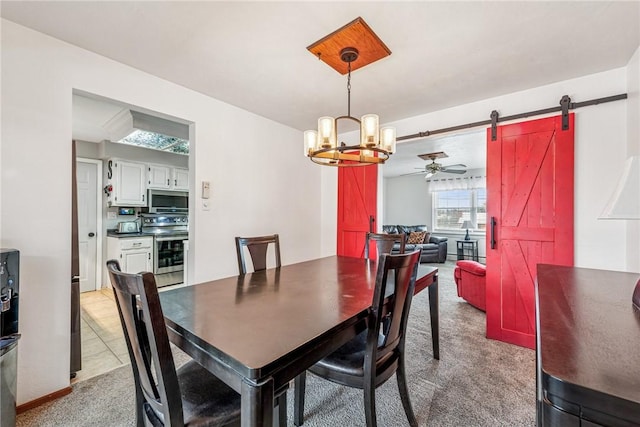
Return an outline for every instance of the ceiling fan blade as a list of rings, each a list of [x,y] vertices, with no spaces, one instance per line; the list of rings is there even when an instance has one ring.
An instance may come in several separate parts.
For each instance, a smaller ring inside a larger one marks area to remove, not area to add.
[[[398,175],[401,176],[406,176],[410,175],[423,174],[427,172],[423,170],[418,172],[414,172]]]
[[[450,168],[455,167],[466,168],[468,167],[464,164],[453,164],[451,165],[447,165],[443,167],[446,168]]]
[[[466,173],[466,170],[461,170],[444,168],[440,171],[447,173],[459,174],[463,174]]]

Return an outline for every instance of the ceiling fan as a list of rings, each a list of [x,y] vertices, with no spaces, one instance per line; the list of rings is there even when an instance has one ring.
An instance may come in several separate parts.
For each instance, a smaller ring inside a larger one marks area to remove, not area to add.
[[[426,164],[424,168],[415,168],[422,170],[419,172],[415,172],[404,175],[417,174],[425,174],[425,180],[433,176],[439,172],[443,172],[457,174],[462,174],[466,173],[466,165],[463,164],[443,165],[434,160],[449,157],[445,152],[435,152],[433,153],[428,153],[419,155],[417,156],[424,160],[431,160],[432,163]]]

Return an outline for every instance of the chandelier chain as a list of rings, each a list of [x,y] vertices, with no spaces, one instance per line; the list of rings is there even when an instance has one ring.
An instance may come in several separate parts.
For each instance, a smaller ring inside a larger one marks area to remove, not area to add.
[[[347,81],[348,97],[348,114],[346,114],[350,117],[351,116],[350,109],[351,104],[350,104],[351,84],[351,61],[349,61],[348,64],[348,77]]]

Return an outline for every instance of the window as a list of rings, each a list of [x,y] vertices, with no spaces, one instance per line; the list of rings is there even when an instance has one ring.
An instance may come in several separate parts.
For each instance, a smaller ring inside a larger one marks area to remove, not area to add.
[[[434,230],[454,230],[459,231],[465,221],[470,221],[475,226],[472,230],[486,230],[486,188],[481,189],[465,190],[454,190],[433,192],[433,226]]]

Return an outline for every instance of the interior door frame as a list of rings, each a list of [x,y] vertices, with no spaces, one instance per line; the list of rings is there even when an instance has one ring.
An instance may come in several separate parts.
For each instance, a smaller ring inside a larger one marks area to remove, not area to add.
[[[76,162],[95,164],[97,169],[96,184],[96,247],[96,278],[95,276],[96,291],[102,289],[102,263],[104,238],[103,237],[103,210],[101,192],[103,180],[103,161],[98,159],[93,159],[81,157],[76,157]]]

